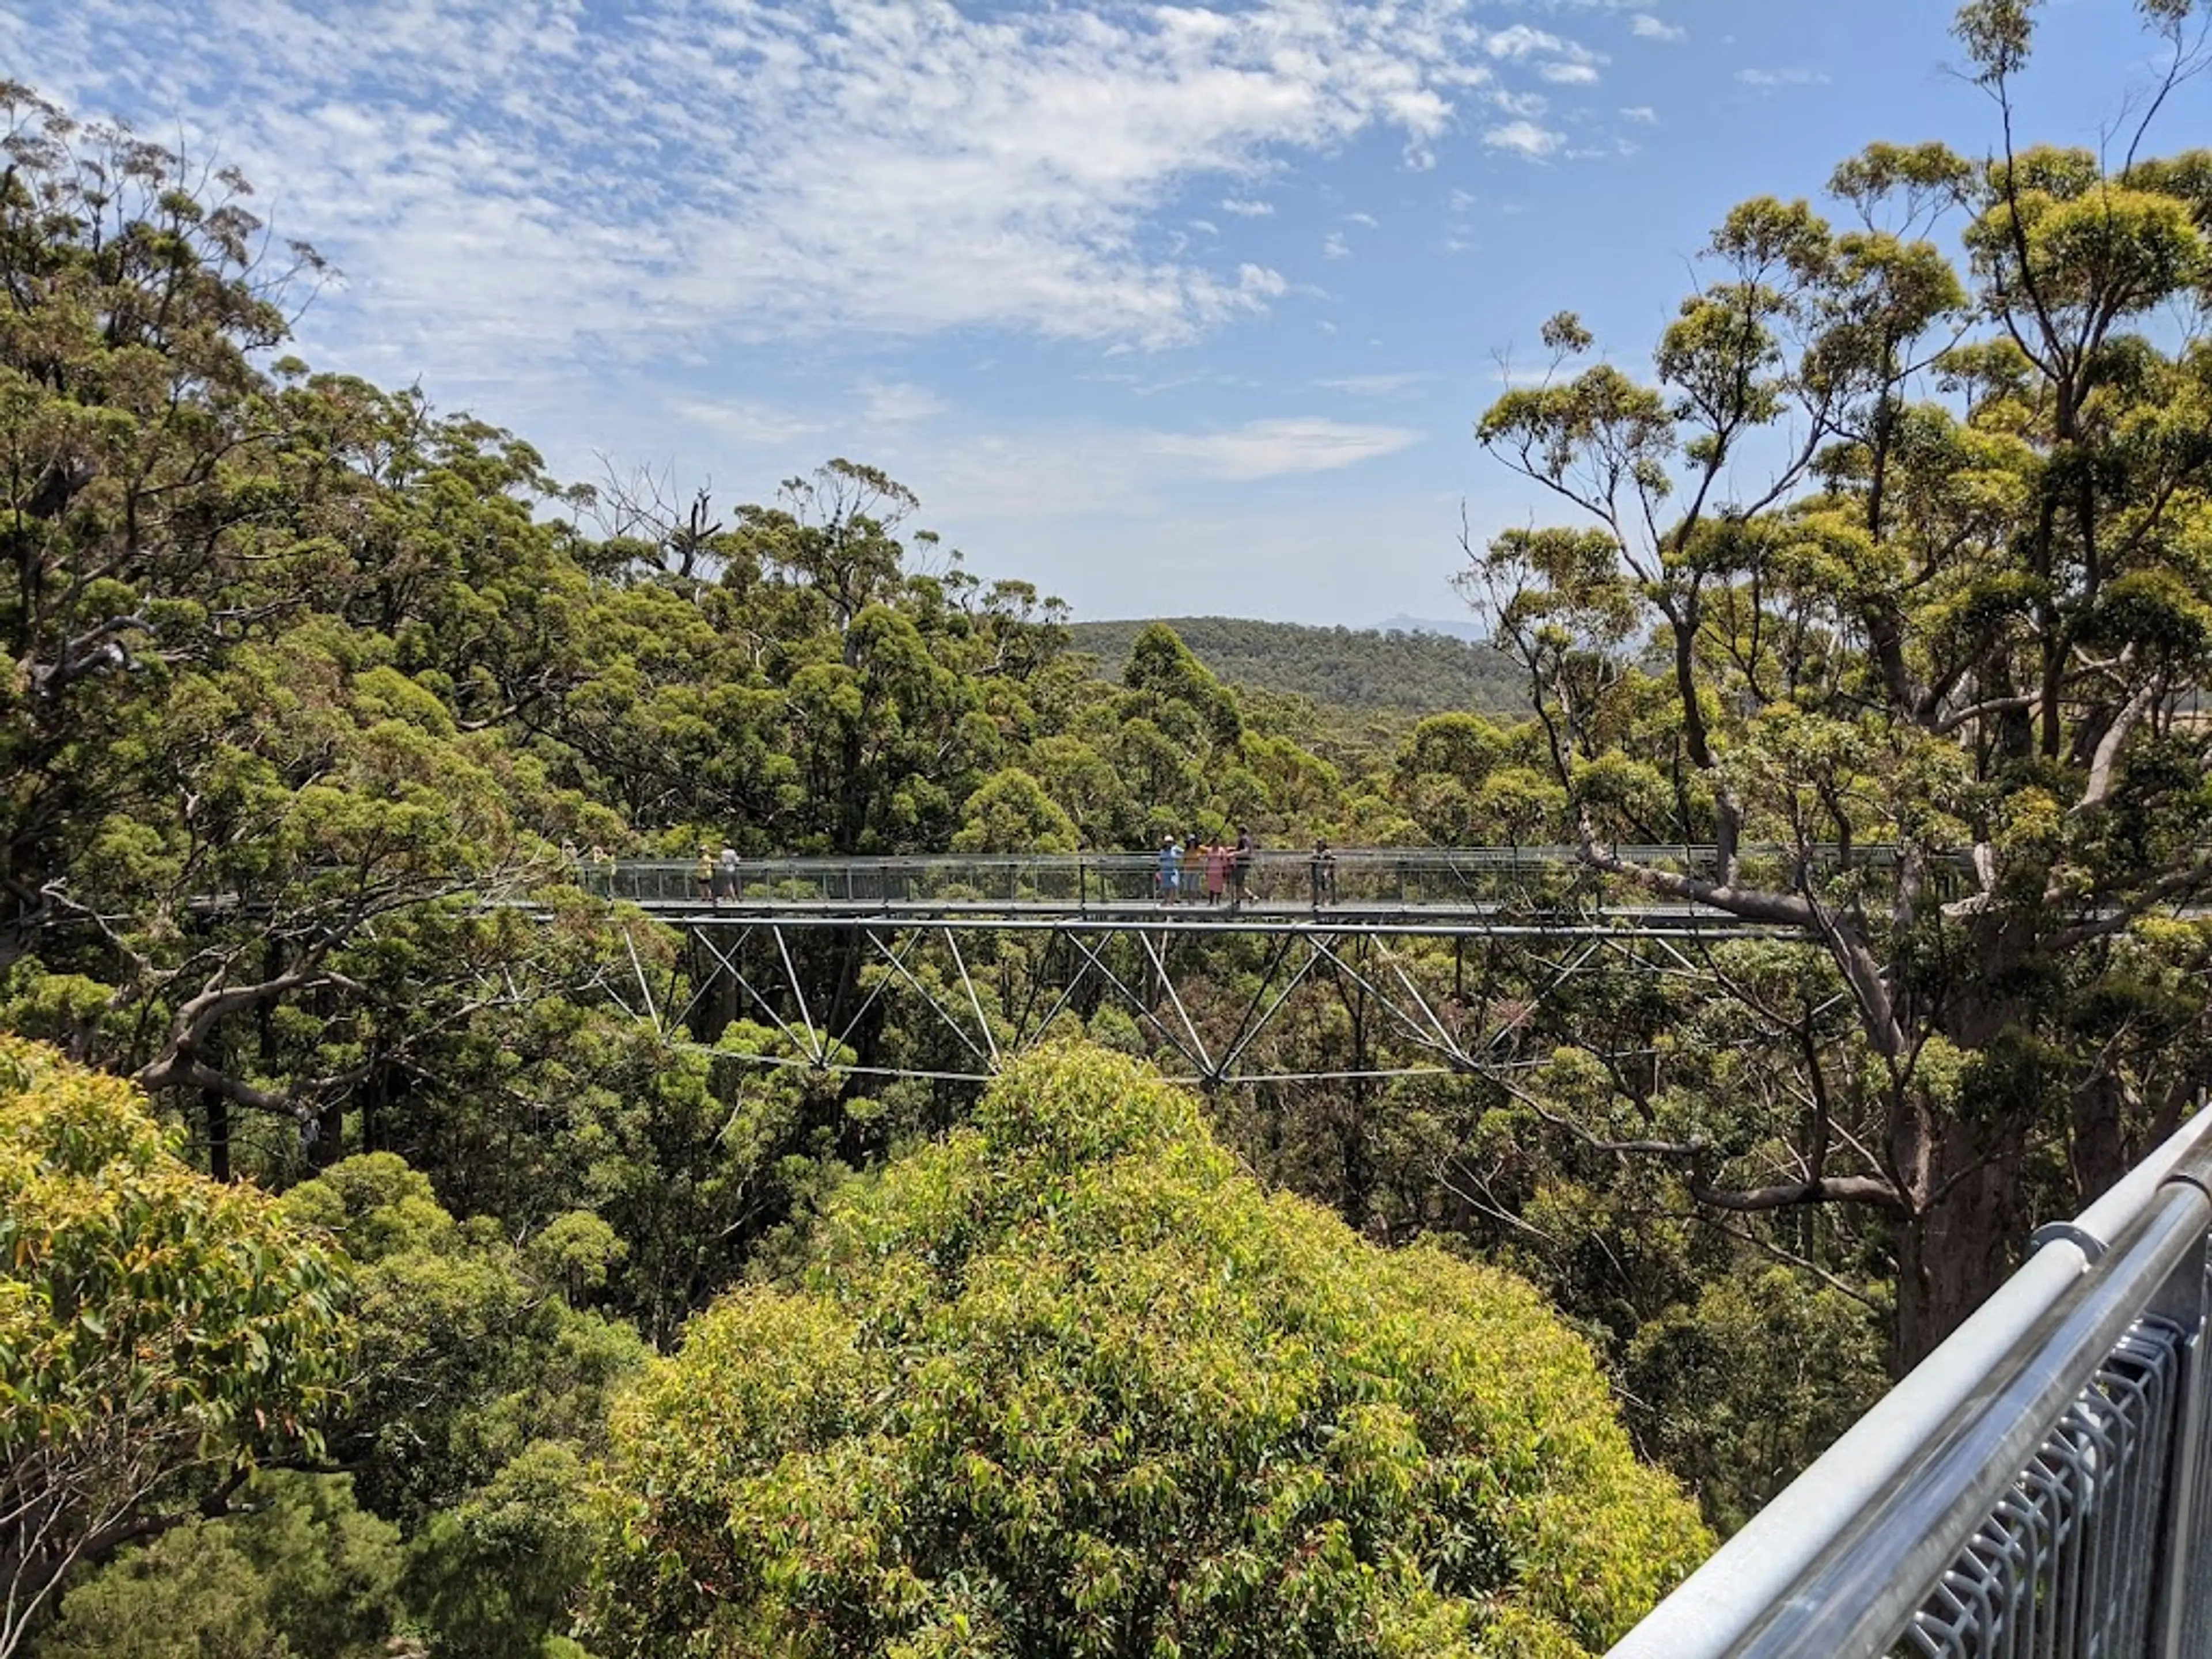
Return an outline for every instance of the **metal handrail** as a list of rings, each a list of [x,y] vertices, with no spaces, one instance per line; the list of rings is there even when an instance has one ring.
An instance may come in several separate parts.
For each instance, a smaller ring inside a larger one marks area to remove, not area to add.
[[[1881,1655],[1930,1618],[1931,1601],[1957,1614],[1960,1598],[1944,1590],[1964,1564],[1987,1577],[1984,1533],[2020,1518],[2027,1487],[2049,1484],[2053,1439],[2085,1401],[2103,1409],[2113,1386],[2100,1370],[2132,1344],[2170,1353],[2180,1377],[2157,1406],[2155,1467],[2140,1447],[2130,1491],[2112,1468],[2078,1477],[2076,1498],[2133,1502],[2136,1520],[2156,1509],[2157,1533],[2136,1540],[2142,1573],[2155,1572],[2158,1598],[2144,1605],[2142,1641],[2114,1641],[2100,1620],[2112,1609],[2080,1604],[2086,1595],[2118,1595],[2123,1580],[2111,1572],[2009,1585],[2008,1596],[1966,1609],[1972,1642],[1915,1635],[1912,1651],[2074,1655],[2091,1649],[2057,1639],[2023,1645],[2022,1629],[2104,1631],[2094,1650],[2106,1655],[2176,1655],[2206,1530],[2197,1524],[2204,1460],[2206,1376],[2198,1354],[2206,1312],[2205,1241],[2212,1222],[2212,1111],[2195,1117],[2070,1225],[2045,1230],[2039,1249],[1989,1302],[1613,1650],[1609,1659],[1737,1659]],[[2035,1553],[2014,1573],[2051,1570]]]
[[[574,879],[603,896],[676,911],[724,901],[750,908],[912,908],[929,907],[1090,909],[1163,903],[1190,909],[1239,899],[1273,907],[1486,912],[1507,905],[1575,906],[1611,893],[1650,904],[1656,898],[1635,881],[1594,868],[1573,847],[1416,848],[1258,849],[1243,862],[1186,853],[1176,860],[1172,886],[1161,851],[755,858],[728,867],[690,859],[582,859],[569,870]],[[1619,854],[1643,866],[1699,875],[1715,872],[1717,855],[1710,847],[1622,847]],[[1753,880],[1796,881],[1799,854],[1785,848],[1743,848],[1740,861]],[[1882,871],[1882,860],[1816,848],[1807,860],[1817,868]]]

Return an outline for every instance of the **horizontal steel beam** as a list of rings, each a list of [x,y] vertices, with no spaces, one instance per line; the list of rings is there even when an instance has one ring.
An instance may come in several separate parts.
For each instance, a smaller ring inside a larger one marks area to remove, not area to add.
[[[1348,916],[1338,912],[1275,915],[1253,912],[1216,919],[1178,918],[1103,912],[980,910],[755,907],[718,912],[702,904],[690,908],[640,906],[652,918],[678,928],[703,930],[769,924],[798,929],[847,929],[873,927],[940,931],[1039,932],[1078,931],[1200,936],[1209,934],[1356,934],[1379,937],[1482,937],[1558,939],[1798,937],[1797,930],[1762,922],[1749,922],[1709,911],[1604,910],[1556,921],[1526,916],[1508,921],[1485,915],[1400,913],[1378,916]]]

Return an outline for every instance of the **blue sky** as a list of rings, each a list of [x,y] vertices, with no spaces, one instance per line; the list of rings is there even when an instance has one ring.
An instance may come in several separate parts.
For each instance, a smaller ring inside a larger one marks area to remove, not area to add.
[[[69,104],[245,169],[280,232],[312,240],[345,274],[301,319],[301,354],[513,427],[572,480],[641,466],[727,501],[768,499],[779,480],[838,454],[879,465],[921,495],[923,518],[983,576],[1023,576],[1092,617],[1212,613],[1363,626],[1397,613],[1450,617],[1462,502],[1476,536],[1551,510],[1475,450],[1469,427],[1552,310],[1576,308],[1624,365],[1642,364],[1715,220],[1747,195],[1816,195],[1832,165],[1869,140],[1943,137],[1979,154],[1992,137],[1985,100],[1954,76],[1948,0],[1258,0],[1165,6],[1065,0],[1053,6],[729,0],[19,0],[0,13],[0,68]],[[2028,137],[2093,145],[2146,76],[2150,48],[2125,0],[2050,0],[2027,94]],[[2162,125],[2166,148],[2205,140],[2212,92],[2185,87]]]

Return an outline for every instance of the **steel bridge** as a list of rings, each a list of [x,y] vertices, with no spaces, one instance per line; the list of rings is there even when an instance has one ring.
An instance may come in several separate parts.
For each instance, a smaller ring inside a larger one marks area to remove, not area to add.
[[[1064,1021],[1109,1005],[1129,1017],[1170,1077],[1205,1086],[1490,1073],[1516,1062],[1516,1042],[1536,1003],[1589,974],[1626,972],[1706,977],[1706,952],[1723,941],[1790,933],[1695,905],[1662,902],[1595,871],[1570,848],[1260,851],[1242,878],[1190,859],[1170,890],[1158,854],[1104,854],[742,860],[732,876],[692,860],[613,860],[578,866],[586,891],[682,930],[686,949],[661,986],[638,963],[639,1012],[706,1041],[740,1018],[778,1032],[776,1052],[737,1054],[755,1063],[855,1074],[982,1082]],[[938,1036],[925,1058],[884,1058],[868,1038],[890,1000],[921,1009]],[[1338,1058],[1316,1066],[1307,1042],[1277,1049],[1274,1038],[1325,1008],[1342,1036]],[[1713,849],[1690,846],[1618,849],[1640,864],[1684,871],[1711,870]],[[1827,878],[1859,870],[1881,884],[1888,866],[1824,848],[1803,860]],[[1805,873],[1774,848],[1747,856],[1750,878],[1790,885]]]
[[[1753,927],[1706,908],[1638,901],[1628,883],[1601,875],[1570,846],[1415,849],[1365,848],[1255,852],[1241,884],[1226,872],[1215,887],[1197,860],[1186,860],[1174,889],[1162,883],[1162,862],[1155,854],[957,854],[872,858],[797,858],[741,861],[726,889],[696,860],[637,860],[578,862],[577,878],[590,890],[684,926],[746,916],[798,926],[927,919],[1003,927],[1060,920],[1138,920],[1149,926],[1212,924],[1249,930],[1273,923],[1447,934],[1505,931],[1569,937],[1600,926],[1616,931],[1673,933]],[[1800,856],[1781,848],[1751,848],[1739,856],[1745,880],[1793,888],[1806,872],[1828,876],[1856,870],[1880,882],[1894,866],[1887,848],[1851,854],[1825,845]],[[1621,847],[1609,850],[1641,867],[1711,874],[1718,855],[1710,845]]]

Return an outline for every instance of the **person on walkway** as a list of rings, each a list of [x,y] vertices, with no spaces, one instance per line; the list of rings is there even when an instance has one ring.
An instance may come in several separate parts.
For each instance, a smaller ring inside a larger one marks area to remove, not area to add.
[[[1177,902],[1180,883],[1182,849],[1175,837],[1170,834],[1164,843],[1158,860],[1158,885],[1162,903],[1170,905]]]
[[[615,871],[615,859],[601,844],[593,843],[587,856],[589,872],[589,891],[604,899],[612,899]]]
[[[1310,865],[1313,908],[1317,911],[1324,905],[1334,905],[1337,902],[1335,855],[1325,839],[1316,839]]]
[[[726,842],[717,858],[717,878],[720,896],[735,901],[740,897],[740,861],[738,854],[732,846]]]
[[[1240,825],[1230,864],[1229,877],[1231,911],[1239,910],[1246,896],[1252,873],[1253,862],[1255,848],[1247,826]]]
[[[1227,845],[1217,841],[1203,848],[1206,891],[1207,902],[1211,907],[1220,903],[1225,889],[1231,854]]]
[[[695,876],[698,900],[702,902],[713,902],[718,900],[716,887],[716,872],[712,849],[702,843],[695,869]]]

